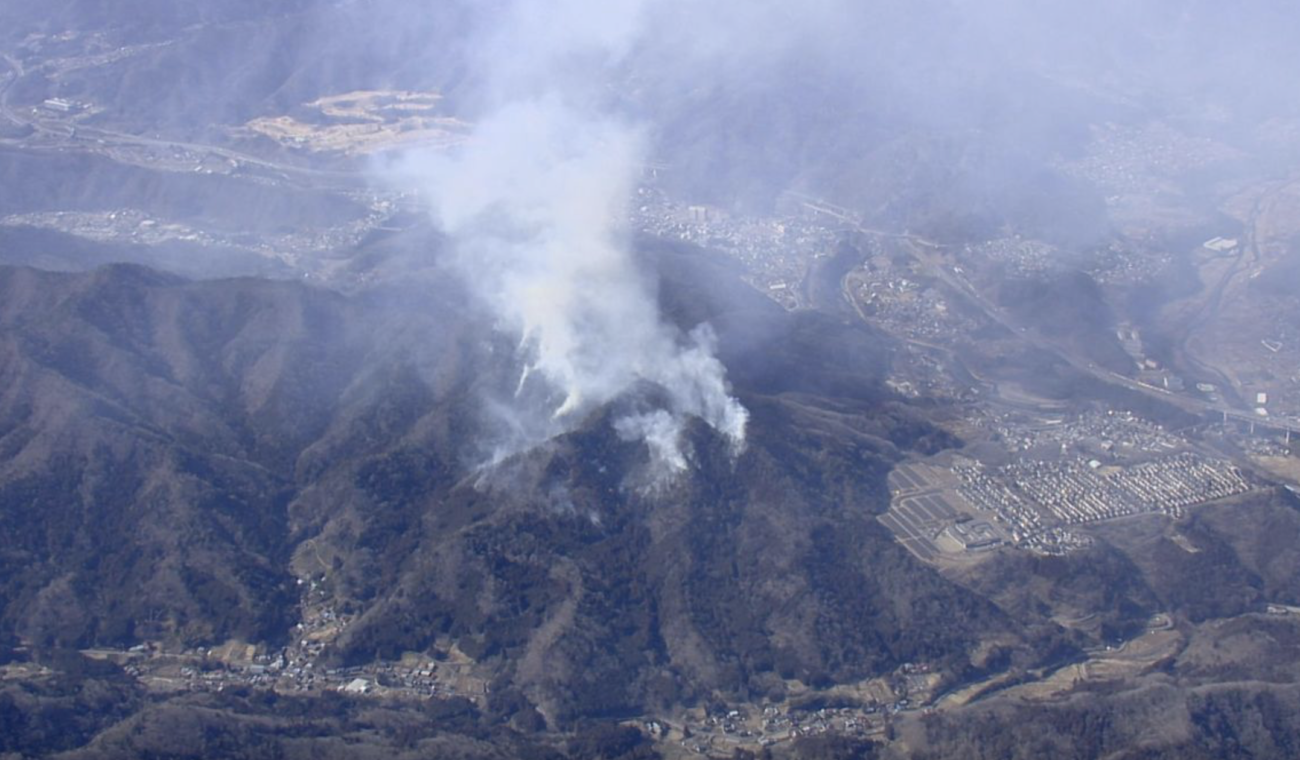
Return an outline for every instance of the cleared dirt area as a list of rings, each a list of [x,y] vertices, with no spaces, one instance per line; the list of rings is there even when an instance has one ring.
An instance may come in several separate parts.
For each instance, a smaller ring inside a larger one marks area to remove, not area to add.
[[[287,115],[254,119],[243,126],[241,132],[270,138],[284,146],[319,153],[339,153],[347,155],[364,155],[400,147],[421,146],[439,148],[458,144],[464,140],[469,126],[463,121],[440,113],[441,95],[437,93],[388,90],[350,92],[320,99],[304,105],[320,113],[320,120],[306,121]]]

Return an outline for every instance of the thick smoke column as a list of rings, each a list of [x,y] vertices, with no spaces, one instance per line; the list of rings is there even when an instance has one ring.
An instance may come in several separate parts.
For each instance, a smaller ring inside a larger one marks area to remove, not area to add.
[[[498,410],[510,419],[515,440],[501,443],[500,455],[531,445],[560,432],[638,383],[650,383],[663,390],[659,407],[615,421],[623,439],[646,441],[657,467],[676,471],[687,466],[678,442],[685,416],[697,416],[728,437],[737,448],[743,445],[747,412],[727,392],[724,368],[715,357],[712,330],[702,325],[686,336],[661,318],[651,286],[636,266],[620,224],[640,172],[644,148],[640,129],[600,108],[600,74],[634,41],[642,10],[639,2],[599,4],[569,2],[541,5],[522,2],[500,12],[500,25],[482,47],[488,104],[468,144],[454,156],[425,158],[418,167],[437,219],[454,244],[454,261],[464,278],[498,318],[500,327],[520,336],[519,353],[523,366],[515,399]]]

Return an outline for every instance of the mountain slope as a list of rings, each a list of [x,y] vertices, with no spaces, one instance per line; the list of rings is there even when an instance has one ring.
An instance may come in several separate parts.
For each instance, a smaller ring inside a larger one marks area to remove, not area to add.
[[[701,424],[688,433],[693,470],[664,488],[648,477],[646,450],[619,438],[609,420],[656,392],[639,388],[566,435],[487,470],[479,469],[484,391],[513,377],[513,360],[468,318],[472,310],[445,281],[351,299],[294,284],[251,280],[193,282],[127,265],[70,276],[20,268],[0,269],[0,449],[1,562],[0,621],[38,646],[121,644],[153,639],[189,646],[238,639],[285,641],[298,613],[297,577],[310,572],[335,606],[359,616],[326,654],[339,663],[398,657],[405,650],[441,651],[452,644],[478,662],[504,695],[521,695],[555,722],[675,704],[721,694],[779,693],[788,677],[814,683],[868,678],[914,660],[940,663],[953,675],[969,671],[976,642],[999,641],[1031,660],[1052,648],[985,601],[946,581],[896,546],[872,518],[887,505],[882,478],[903,448],[942,445],[943,435],[879,390],[879,342],[855,330],[817,330],[726,283],[725,274],[688,252],[661,251],[658,261],[721,286],[672,312],[685,321],[708,317],[719,323],[739,395],[753,413],[749,445],[739,456]],[[807,363],[797,378],[757,370],[760,356]],[[822,332],[817,350],[803,344]]]

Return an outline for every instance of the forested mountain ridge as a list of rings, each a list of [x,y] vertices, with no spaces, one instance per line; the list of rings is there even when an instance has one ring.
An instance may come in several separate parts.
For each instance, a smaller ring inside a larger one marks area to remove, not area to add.
[[[800,345],[810,330],[759,300],[696,301],[693,316],[714,316],[721,325],[762,322],[776,341],[753,344],[768,357],[821,355],[827,377],[859,376],[858,399],[809,396],[818,379],[814,364],[786,389],[770,373],[747,373],[744,351],[733,356],[738,393],[753,413],[749,443],[739,456],[703,424],[687,430],[693,469],[665,487],[647,482],[644,445],[619,438],[610,419],[653,387],[638,389],[570,434],[483,470],[475,440],[482,397],[508,365],[481,352],[484,340],[451,297],[413,314],[391,308],[402,297],[342,296],[300,285],[244,279],[195,282],[124,264],[81,274],[52,274],[17,267],[0,271],[5,390],[0,405],[5,535],[4,623],[37,648],[123,646],[151,640],[184,647],[211,646],[232,638],[282,645],[298,620],[303,567],[356,621],[325,655],[340,664],[390,659],[452,643],[563,724],[584,716],[632,714],[720,693],[751,695],[782,689],[783,679],[842,681],[871,677],[916,660],[943,662],[954,677],[969,671],[977,641],[996,639],[1030,657],[1055,649],[997,609],[915,561],[873,520],[887,505],[882,478],[902,449],[943,445],[944,436],[879,389],[864,361],[874,338],[849,330],[840,339],[860,348],[836,353]]]

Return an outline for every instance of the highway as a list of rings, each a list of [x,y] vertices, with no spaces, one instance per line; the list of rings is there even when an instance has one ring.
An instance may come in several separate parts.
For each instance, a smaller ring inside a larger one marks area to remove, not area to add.
[[[1100,367],[1075,355],[1025,327],[1016,324],[986,299],[963,278],[945,268],[933,253],[935,246],[927,249],[913,247],[912,256],[927,268],[930,273],[961,294],[989,318],[1015,334],[1035,348],[1051,353],[1067,363],[1074,369],[1095,379],[1152,397],[1194,413],[1209,416],[1213,415],[1271,429],[1300,433],[1300,424],[1261,416],[1254,413],[1176,393],[1150,385]]]
[[[1225,398],[1232,397],[1237,400],[1233,384],[1222,371],[1201,361],[1190,347],[1194,334],[1216,314],[1226,292],[1247,264],[1257,264],[1261,262],[1257,225],[1267,200],[1292,183],[1285,182],[1277,186],[1264,191],[1254,202],[1244,229],[1245,237],[1243,244],[1239,246],[1231,264],[1214,285],[1209,288],[1209,293],[1191,317],[1184,322],[1184,327],[1176,342],[1179,358],[1182,363],[1208,378],[1214,378]],[[1250,261],[1246,261],[1249,253]]]
[[[901,240],[909,244],[911,255],[927,272],[964,298],[988,318],[1033,347],[1057,357],[1079,372],[1102,382],[1154,398],[1192,413],[1209,417],[1215,416],[1241,423],[1273,430],[1300,434],[1300,423],[1257,415],[1252,412],[1179,394],[1141,382],[1098,366],[1073,354],[1061,346],[1016,323],[989,301],[963,277],[949,269],[939,257],[945,246],[911,233],[900,233],[864,227],[848,210],[809,196],[793,193],[787,193],[801,201],[804,207],[839,220],[861,234]],[[861,319],[867,321],[851,291],[846,278],[842,291]]]
[[[0,117],[19,124],[25,123],[16,116],[9,107],[8,103],[11,89],[14,83],[23,76],[24,72],[21,62],[7,53],[0,55],[9,69],[4,78],[0,83]]]
[[[26,73],[21,62],[9,53],[0,53],[9,70],[0,83],[0,116],[16,124],[29,126],[42,135],[66,141],[72,147],[79,147],[95,152],[111,146],[124,146],[183,151],[214,156],[278,173],[285,179],[297,178],[310,181],[317,188],[322,181],[345,184],[348,188],[362,185],[362,177],[354,172],[315,169],[274,161],[238,151],[212,145],[141,136],[90,126],[78,125],[74,128],[64,121],[56,119],[25,118],[10,106],[10,95],[13,85]]]

